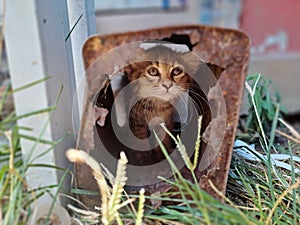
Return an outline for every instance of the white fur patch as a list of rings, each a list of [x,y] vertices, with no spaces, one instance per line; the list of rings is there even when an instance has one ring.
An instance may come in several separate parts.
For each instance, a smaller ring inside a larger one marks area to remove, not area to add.
[[[139,47],[145,50],[146,51],[158,46],[163,46],[168,48],[175,52],[180,53],[186,53],[190,51],[188,47],[188,46],[181,44],[164,43],[141,43]]]

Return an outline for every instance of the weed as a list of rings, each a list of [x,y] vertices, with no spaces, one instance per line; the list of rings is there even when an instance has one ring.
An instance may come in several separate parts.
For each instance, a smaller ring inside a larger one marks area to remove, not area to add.
[[[32,209],[30,206],[34,205],[37,199],[47,193],[51,193],[51,190],[56,189],[56,193],[53,197],[53,206],[58,197],[59,191],[62,186],[63,178],[60,183],[34,189],[30,188],[25,179],[27,173],[30,168],[35,167],[45,168],[65,171],[64,177],[69,171],[52,165],[42,164],[34,164],[34,161],[50,151],[53,151],[55,146],[66,137],[62,137],[59,141],[48,141],[41,138],[42,135],[51,118],[51,114],[55,109],[56,105],[40,110],[22,115],[16,116],[14,112],[7,115],[0,120],[0,135],[1,141],[0,162],[1,166],[0,173],[0,221],[2,225],[20,224],[24,224],[32,213]],[[25,130],[30,130],[30,128],[20,127],[16,124],[19,119],[40,115],[42,113],[47,113],[49,116],[48,121],[42,126],[42,130],[39,137],[34,137],[20,134],[20,131]],[[35,143],[29,154],[26,157],[21,154],[20,140],[21,138],[33,141]],[[3,96],[7,96],[19,91],[29,88],[46,80],[44,79],[30,83],[13,91],[7,89]],[[34,158],[33,159],[32,154],[36,147],[40,143],[50,146]],[[6,102],[1,100],[0,104],[4,104]],[[0,109],[5,108],[1,105],[0,105]]]
[[[248,115],[245,122],[245,126],[247,130],[254,133],[256,132],[260,132],[262,127],[266,133],[270,131],[270,124],[272,123],[275,116],[277,106],[280,101],[280,96],[277,92],[272,95],[270,91],[270,87],[271,81],[268,80],[261,76],[261,74],[255,74],[257,75],[247,76],[247,82],[248,86],[255,92],[249,93],[248,98]],[[282,112],[284,112],[284,107],[280,107],[279,117],[282,117]],[[259,119],[261,123],[261,127],[259,124]]]
[[[193,163],[187,156],[185,146],[179,137],[174,137],[170,132],[166,131],[175,142],[192,176],[192,181],[185,179],[173,162],[159,139],[157,140],[170,165],[174,175],[172,181],[161,177],[163,181],[168,183],[173,187],[171,192],[161,193],[157,195],[145,196],[141,194],[128,196],[123,192],[125,203],[121,201],[120,191],[114,202],[118,207],[107,204],[113,196],[111,190],[105,192],[108,197],[102,204],[102,220],[106,225],[113,221],[106,219],[107,210],[114,212],[122,206],[127,203],[128,199],[140,198],[137,214],[134,208],[128,208],[127,213],[121,212],[111,217],[120,225],[125,221],[129,224],[137,223],[152,224],[233,224],[250,225],[259,224],[263,225],[282,224],[291,224],[295,225],[300,223],[300,198],[299,157],[292,154],[290,141],[298,140],[294,143],[299,149],[299,134],[289,126],[293,136],[286,135],[290,140],[284,150],[290,154],[272,154],[272,152],[281,152],[273,146],[279,121],[281,121],[280,107],[278,102],[271,100],[266,84],[258,82],[263,78],[259,76],[247,78],[254,81],[253,85],[246,84],[249,95],[250,104],[253,110],[252,115],[249,119],[248,126],[254,133],[248,132],[249,136],[256,134],[259,140],[259,150],[243,142],[243,146],[236,147],[233,152],[233,159],[231,164],[226,195],[222,193],[210,182],[211,187],[220,197],[224,199],[224,203],[218,201],[200,188],[194,172],[198,157],[194,157]],[[166,201],[173,204],[166,206],[161,205],[157,207],[145,206],[145,199],[154,202]],[[114,186],[118,184],[116,175],[116,179],[108,178]],[[99,185],[101,194],[105,189],[105,185]],[[200,146],[200,133],[195,147]],[[145,207],[149,209],[145,211],[141,209]],[[201,123],[201,118],[199,122],[199,130]]]

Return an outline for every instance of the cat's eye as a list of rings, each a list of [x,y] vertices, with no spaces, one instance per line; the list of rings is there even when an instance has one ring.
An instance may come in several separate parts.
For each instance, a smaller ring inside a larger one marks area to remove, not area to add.
[[[175,76],[179,75],[183,73],[183,69],[180,67],[176,67],[172,69],[171,74],[173,76]]]
[[[150,67],[147,71],[148,74],[152,76],[158,76],[159,74],[159,72],[157,68],[155,67]]]

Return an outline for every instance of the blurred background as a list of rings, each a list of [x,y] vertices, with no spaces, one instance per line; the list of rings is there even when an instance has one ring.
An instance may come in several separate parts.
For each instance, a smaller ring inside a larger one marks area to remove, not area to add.
[[[203,24],[243,30],[251,38],[251,60],[248,73],[253,74],[260,73],[268,79],[272,79],[272,85],[273,91],[279,91],[282,98],[282,103],[290,113],[300,112],[300,32],[298,24],[300,20],[300,1],[296,0],[226,0],[157,0],[150,1],[143,0],[95,0],[96,15],[97,21],[97,32],[103,34],[144,29],[163,26],[187,24]]]
[[[299,73],[300,69],[300,32],[298,24],[300,20],[300,1],[297,0],[225,0],[119,0],[94,0],[96,19],[96,29],[99,34],[106,34],[119,32],[132,31],[164,26],[190,24],[202,24],[232,28],[241,30],[248,34],[251,40],[251,60],[248,73],[253,74],[260,73],[268,79],[273,80],[272,88],[280,93],[282,97],[282,103],[290,113],[295,113],[300,111],[300,77]],[[5,50],[1,53],[3,59],[0,72],[2,79],[9,76],[9,70],[6,61]]]
[[[18,137],[23,155],[31,155],[37,165],[53,165],[64,168],[69,164],[62,151],[74,147],[81,116],[85,74],[82,57],[82,47],[87,38],[94,33],[107,34],[141,30],[153,28],[178,25],[197,24],[216,26],[242,30],[251,38],[251,54],[248,74],[252,75],[260,73],[267,79],[272,81],[272,91],[280,93],[282,104],[290,116],[297,119],[300,128],[300,31],[299,27],[300,15],[300,0],[165,0],[28,0],[24,1],[16,0],[0,0],[0,69],[0,122],[7,118],[14,122],[18,120],[18,129],[23,136]],[[59,182],[63,172],[54,170],[51,166],[41,174],[41,168],[37,167],[32,169],[26,178],[29,187],[33,189],[41,187],[48,187]],[[3,135],[3,131],[7,129],[6,125],[0,128],[0,145],[6,146],[8,141]],[[20,91],[15,91],[13,97],[9,93],[11,87]],[[54,151],[49,151],[48,143],[54,146]],[[7,163],[8,158],[5,154],[3,163]],[[42,201],[49,202],[50,195]],[[11,116],[16,111],[17,119]],[[66,181],[66,190],[71,182]],[[31,112],[44,112],[36,115]],[[248,112],[244,104],[244,113]],[[55,111],[49,112],[55,105]],[[64,140],[58,144],[57,140]],[[53,192],[53,197],[58,194]],[[9,124],[6,120],[3,124]]]
[[[18,121],[18,126],[24,129],[26,137],[35,137],[31,139],[21,138],[22,154],[31,154],[31,149],[37,145],[30,140],[46,140],[55,142],[67,134],[72,133],[64,141],[54,146],[57,151],[49,152],[36,162],[54,164],[63,167],[69,163],[61,150],[75,146],[75,141],[81,116],[83,95],[85,74],[82,57],[82,46],[87,37],[94,33],[107,34],[141,30],[168,26],[198,24],[222,27],[241,30],[249,36],[251,41],[251,53],[248,74],[252,75],[260,73],[268,80],[272,81],[271,94],[277,92],[281,95],[281,102],[289,116],[297,120],[300,128],[300,34],[299,24],[300,18],[300,0],[169,0],[28,0],[24,1],[16,0],[0,0],[0,67],[0,103],[5,101],[4,112],[0,113],[0,120],[11,113],[15,109],[17,115],[28,115],[32,112],[44,110],[55,104],[57,107],[50,120],[47,114],[43,113],[37,117],[29,117]],[[41,176],[39,167],[26,178],[32,188],[56,183],[61,179],[51,167],[45,176]],[[8,96],[7,101],[5,98],[12,85],[14,89],[42,80],[47,81],[18,92]],[[35,155],[49,148],[44,144],[40,143]],[[45,128],[41,137],[41,124],[47,124]],[[248,113],[244,103],[243,112]]]

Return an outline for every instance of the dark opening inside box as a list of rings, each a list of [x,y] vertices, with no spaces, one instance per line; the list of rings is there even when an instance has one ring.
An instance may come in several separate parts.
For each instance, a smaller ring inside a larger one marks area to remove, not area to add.
[[[120,91],[124,91],[126,86],[115,87],[108,79],[109,75],[114,74],[113,78],[118,77],[123,78],[122,69],[128,65],[128,59],[133,58],[141,43],[150,40],[156,40],[175,41],[170,39],[174,34],[183,37],[188,37],[188,40],[182,40],[203,63],[202,72],[197,74],[209,74],[203,77],[193,77],[200,86],[195,92],[204,98],[192,97],[195,103],[201,110],[194,114],[185,109],[190,121],[185,129],[179,129],[178,133],[186,146],[189,156],[193,157],[195,141],[197,137],[198,115],[203,114],[202,134],[211,140],[201,143],[201,156],[198,167],[195,172],[201,188],[218,198],[208,182],[211,181],[221,192],[225,191],[233,144],[239,113],[249,54],[249,40],[247,36],[239,31],[220,28],[201,26],[186,26],[161,28],[142,31],[91,37],[86,42],[83,49],[83,55],[86,71],[86,83],[84,108],[79,137],[79,148],[87,151],[98,161],[104,164],[111,172],[115,171],[117,161],[120,151],[124,151],[129,159],[128,172],[130,177],[127,188],[128,192],[132,193],[137,192],[142,186],[149,193],[162,192],[166,191],[171,187],[165,182],[157,181],[157,175],[165,176],[164,169],[166,165],[163,159],[154,161],[141,161],[135,158],[136,154],[133,149],[122,142],[133,143],[125,130],[127,121],[122,118],[122,110],[129,101],[122,99],[117,101]],[[97,187],[88,167],[81,165],[76,165],[77,186],[81,189],[97,191]],[[94,114],[94,104],[108,109],[109,113],[105,121],[105,126],[95,125]],[[88,196],[81,196],[81,200],[90,207],[99,204],[99,200]],[[191,177],[188,170],[183,164],[183,160],[178,161],[182,174],[187,178]],[[174,159],[181,159],[180,153],[173,151]],[[218,82],[211,78],[217,75]],[[148,154],[138,151],[138,155]],[[122,96],[127,96],[126,89]],[[177,135],[176,128],[172,132]],[[206,71],[209,67],[213,72]],[[120,142],[120,136],[124,139]]]

